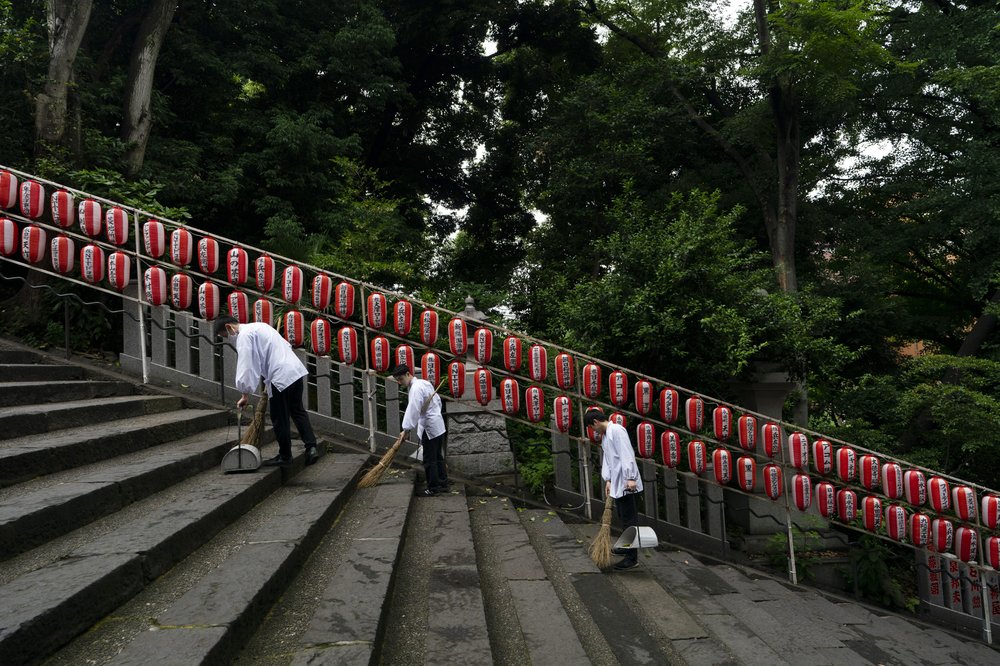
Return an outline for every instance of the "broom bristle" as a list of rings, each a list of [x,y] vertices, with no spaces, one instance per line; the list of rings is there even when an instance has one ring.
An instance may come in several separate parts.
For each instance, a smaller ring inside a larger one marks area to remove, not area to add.
[[[404,430],[399,436],[392,446],[384,453],[378,463],[362,477],[358,483],[358,487],[363,488],[367,488],[375,486],[381,479],[384,473],[389,467],[401,445],[406,433]]]
[[[590,547],[589,553],[592,560],[599,568],[604,569],[610,566],[612,559],[610,530],[611,526],[613,499],[609,496],[606,500],[600,528]]]
[[[264,423],[267,411],[268,399],[266,391],[258,402],[251,422],[243,436],[241,443],[247,445],[251,445],[259,448],[264,427]]]

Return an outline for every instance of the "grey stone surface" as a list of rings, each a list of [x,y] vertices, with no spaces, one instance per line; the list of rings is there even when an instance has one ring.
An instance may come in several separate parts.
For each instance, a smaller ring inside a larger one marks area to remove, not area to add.
[[[181,399],[172,396],[129,395],[52,404],[27,404],[5,408],[0,416],[0,440],[46,432],[93,423],[181,409]]]
[[[491,651],[477,569],[473,559],[473,565],[441,565],[440,561],[433,567],[428,585],[428,620],[426,644],[426,664],[449,663],[490,663]]]
[[[79,367],[67,365],[28,364],[2,364],[0,368],[0,382],[57,382],[83,379],[83,373]]]
[[[494,525],[492,529],[504,576],[510,580],[546,580],[546,574],[523,528],[519,525]]]
[[[52,382],[0,382],[0,407],[29,403],[51,403],[109,396],[131,395],[136,391],[129,383],[115,381],[83,380]]]
[[[615,577],[617,584],[623,587],[636,601],[645,619],[655,625],[664,636],[671,640],[696,639],[707,638],[708,634],[703,626],[663,588],[647,570],[633,575]]]
[[[789,655],[781,654],[773,649],[760,637],[751,630],[737,617],[727,614],[710,614],[700,618],[711,631],[720,643],[724,644],[728,651],[742,663],[748,666],[779,666],[783,664],[798,663],[794,661],[789,661]],[[774,627],[773,631],[780,631],[781,627]]]
[[[224,643],[227,631],[227,627],[203,626],[151,630],[143,641],[131,643],[109,663],[118,666],[144,666],[150,664],[168,666],[188,666],[194,664],[226,663],[226,659],[220,646]]]
[[[706,639],[687,639],[674,642],[674,646],[684,663],[693,666],[734,666],[741,663],[734,659],[727,651],[714,641]]]
[[[587,662],[587,655],[559,599],[554,592],[552,584],[547,580],[512,580],[508,583],[515,603],[522,631],[535,664],[579,664]]]
[[[371,663],[373,648],[369,643],[350,643],[348,644],[334,644],[301,651],[295,654],[291,662],[292,666],[332,666],[365,665]]]

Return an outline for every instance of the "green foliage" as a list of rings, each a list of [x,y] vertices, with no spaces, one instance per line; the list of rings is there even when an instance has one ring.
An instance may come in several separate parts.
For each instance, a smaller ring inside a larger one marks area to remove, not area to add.
[[[814,566],[822,559],[818,553],[821,544],[820,533],[813,529],[803,530],[796,526],[792,526],[792,535],[795,555],[796,573],[805,580],[811,580],[815,577]],[[789,571],[789,560],[788,533],[783,531],[773,534],[764,545],[764,556],[769,566],[779,571],[785,572]]]
[[[918,603],[913,583],[915,576],[912,550],[906,547],[894,548],[883,540],[868,534],[863,534],[857,542],[853,544],[850,553],[850,566],[846,573],[849,587],[853,587],[862,599],[891,609],[906,610],[913,610]],[[907,581],[906,586],[900,581]]]
[[[551,438],[547,432],[517,421],[507,420],[507,431],[513,450],[518,462],[518,471],[521,478],[534,494],[542,493],[547,485],[551,482],[554,476],[554,469],[551,450]]]

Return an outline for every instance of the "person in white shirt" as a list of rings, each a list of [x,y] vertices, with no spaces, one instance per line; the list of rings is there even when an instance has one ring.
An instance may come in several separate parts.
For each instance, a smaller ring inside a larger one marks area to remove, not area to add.
[[[442,416],[442,402],[433,385],[424,379],[415,378],[407,364],[399,364],[392,371],[392,377],[408,391],[407,404],[402,423],[402,430],[408,432],[415,430],[418,438],[423,447],[423,462],[426,479],[426,488],[418,495],[425,496],[434,496],[449,489],[449,483],[444,456],[444,442],[446,434],[445,422]]]
[[[617,512],[623,528],[638,527],[638,514],[635,495],[643,490],[643,485],[633,450],[627,431],[620,425],[610,422],[601,409],[595,407],[584,414],[584,425],[600,435],[602,451],[601,475],[605,483],[605,495],[614,499]],[[622,560],[613,566],[617,570],[631,569],[638,566],[638,549],[633,548],[615,552],[624,556]]]
[[[279,448],[278,455],[262,463],[269,466],[286,466],[292,462],[290,421],[294,421],[300,437],[305,445],[305,464],[310,465],[318,461],[316,438],[303,403],[304,378],[307,374],[306,368],[295,354],[290,344],[271,325],[264,323],[240,324],[234,317],[224,316],[215,320],[214,329],[216,337],[229,338],[237,350],[236,388],[243,394],[236,404],[240,410],[248,403],[250,394],[255,392],[262,378],[269,398],[270,416]]]

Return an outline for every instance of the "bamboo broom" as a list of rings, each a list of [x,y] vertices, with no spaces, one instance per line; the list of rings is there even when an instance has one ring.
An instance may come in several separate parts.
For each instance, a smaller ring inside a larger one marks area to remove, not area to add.
[[[253,418],[242,438],[241,444],[254,446],[259,449],[264,427],[264,423],[268,406],[268,397],[266,391],[262,391],[262,396],[256,406]]]
[[[610,532],[612,517],[612,510],[614,502],[613,498],[609,495],[606,499],[600,528],[597,535],[590,546],[589,553],[592,560],[599,568],[604,569],[610,566],[612,559],[611,536]]]
[[[407,430],[402,431],[393,444],[382,456],[378,463],[362,477],[358,483],[358,488],[367,488],[375,486],[381,479],[384,473],[391,464],[402,443],[408,434]],[[420,411],[421,415],[426,410],[434,397],[448,379],[443,379],[435,389],[433,393],[426,398],[421,406]]]

